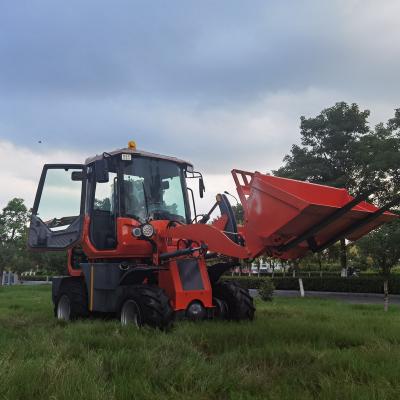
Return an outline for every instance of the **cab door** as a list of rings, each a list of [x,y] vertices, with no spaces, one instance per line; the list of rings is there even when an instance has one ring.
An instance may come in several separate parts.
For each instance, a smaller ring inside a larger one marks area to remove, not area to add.
[[[36,195],[31,217],[28,239],[28,244],[32,249],[45,250],[64,250],[76,244],[81,239],[83,226],[85,209],[86,177],[86,166],[79,164],[46,164],[43,169]]]

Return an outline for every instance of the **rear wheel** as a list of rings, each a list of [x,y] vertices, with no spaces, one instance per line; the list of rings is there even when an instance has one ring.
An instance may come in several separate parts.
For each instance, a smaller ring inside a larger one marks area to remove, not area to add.
[[[57,319],[67,321],[74,320],[78,318],[87,317],[88,315],[87,296],[85,286],[83,282],[78,280],[67,280],[61,285],[60,292],[55,303],[55,307],[54,312]]]
[[[138,327],[145,325],[165,330],[172,326],[173,318],[173,311],[169,303],[169,299],[163,290],[157,286],[143,285],[133,285],[131,286],[121,286],[119,289],[119,298],[118,302],[119,318],[122,325],[133,325]]]
[[[217,317],[233,320],[252,320],[254,317],[255,309],[252,298],[248,290],[243,288],[235,282],[224,281],[216,283],[213,287],[213,294],[216,318]]]
[[[121,308],[120,317],[121,324],[124,326],[131,325],[135,325],[133,326],[140,327],[142,324],[142,319],[140,309],[140,307],[136,301],[128,298],[123,304]]]

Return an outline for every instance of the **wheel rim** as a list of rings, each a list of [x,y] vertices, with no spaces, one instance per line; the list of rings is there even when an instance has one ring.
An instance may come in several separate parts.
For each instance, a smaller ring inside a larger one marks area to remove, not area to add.
[[[121,310],[121,323],[123,326],[132,325],[139,327],[140,325],[140,310],[138,305],[134,300],[130,299],[130,300],[125,301]]]
[[[202,304],[198,301],[193,301],[188,307],[186,311],[186,317],[193,321],[200,320],[204,319],[206,316],[206,311]]]
[[[213,298],[213,302],[215,307],[215,311],[214,313],[215,317],[219,318],[224,319],[228,317],[228,305],[226,301],[217,298]]]
[[[60,320],[70,321],[70,316],[71,308],[70,301],[67,295],[63,294],[65,295],[62,295],[58,303],[57,308],[57,318]]]

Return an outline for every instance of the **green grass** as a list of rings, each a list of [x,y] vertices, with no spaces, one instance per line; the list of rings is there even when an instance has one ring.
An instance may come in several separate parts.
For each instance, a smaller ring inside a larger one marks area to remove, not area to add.
[[[90,320],[67,324],[58,322],[53,318],[49,286],[0,288],[0,399],[97,399],[295,399],[400,399],[400,310],[395,307],[385,314],[380,306],[351,305],[342,303],[312,299],[276,299],[271,303],[258,303],[256,320],[251,323],[236,323],[209,321],[200,323],[179,322],[170,334],[148,329],[138,330],[120,327],[116,321]]]

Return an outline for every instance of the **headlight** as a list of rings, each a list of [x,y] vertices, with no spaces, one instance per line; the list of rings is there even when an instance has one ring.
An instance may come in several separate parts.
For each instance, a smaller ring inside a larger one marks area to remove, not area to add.
[[[154,233],[154,229],[152,225],[150,224],[144,224],[141,228],[143,236],[147,238],[150,238]]]
[[[142,236],[142,232],[140,228],[138,227],[136,227],[132,229],[132,234],[134,237],[138,237],[137,238]]]

